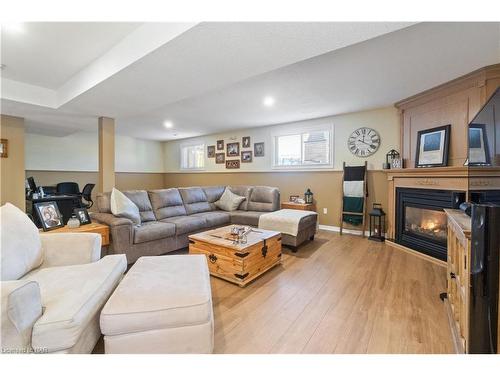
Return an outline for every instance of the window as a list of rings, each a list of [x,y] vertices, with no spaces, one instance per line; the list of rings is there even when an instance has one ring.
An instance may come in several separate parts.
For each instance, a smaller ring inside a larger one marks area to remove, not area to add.
[[[316,128],[280,135],[274,136],[274,167],[279,168],[289,168],[300,167],[304,168],[325,167],[332,167],[331,129],[327,128]]]
[[[204,153],[205,149],[205,144],[192,144],[188,145],[181,145],[180,169],[203,169],[205,165],[205,157]]]

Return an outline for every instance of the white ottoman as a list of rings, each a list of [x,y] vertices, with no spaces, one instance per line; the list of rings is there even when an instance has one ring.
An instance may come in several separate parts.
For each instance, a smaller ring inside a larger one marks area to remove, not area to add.
[[[166,255],[168,256],[140,257],[123,279],[110,298],[101,312],[100,321],[101,330],[104,335],[105,353],[213,353],[213,314],[209,273],[205,255]]]

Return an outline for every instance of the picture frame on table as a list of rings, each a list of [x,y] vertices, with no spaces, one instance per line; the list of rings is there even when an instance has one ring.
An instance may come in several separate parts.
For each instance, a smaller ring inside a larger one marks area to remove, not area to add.
[[[290,195],[289,198],[289,202],[296,203],[297,203],[297,200],[301,197],[298,195]]]
[[[233,157],[240,156],[240,143],[238,142],[233,142],[231,143],[227,143],[226,148],[226,156],[229,157]]]
[[[468,151],[468,158],[467,158],[469,166],[486,166],[491,165],[491,159],[488,142],[488,137],[485,124],[479,124],[473,123],[469,125],[468,136],[468,142],[469,146]]]
[[[73,211],[75,215],[78,219],[79,220],[81,225],[91,224],[91,219],[89,214],[86,208],[75,208]]]
[[[448,165],[449,148],[451,125],[442,126],[419,131],[417,134],[417,143],[415,161],[415,168],[436,167],[443,167]]]
[[[50,201],[48,202],[43,202],[35,203],[34,205],[36,213],[42,226],[43,231],[49,231],[55,229],[60,228],[64,226],[63,217],[60,212],[56,201]]]

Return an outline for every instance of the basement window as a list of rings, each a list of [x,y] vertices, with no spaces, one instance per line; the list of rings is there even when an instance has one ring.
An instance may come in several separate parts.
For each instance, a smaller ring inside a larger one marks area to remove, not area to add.
[[[185,145],[181,145],[180,152],[180,168],[184,170],[200,170],[204,169],[205,165],[205,157],[204,152],[205,148],[205,144],[189,144]]]
[[[300,168],[304,169],[313,168],[327,168],[332,167],[332,130],[330,126],[318,127],[307,129],[298,130],[284,134],[276,134],[273,138],[274,153],[273,168],[278,169],[287,169]]]

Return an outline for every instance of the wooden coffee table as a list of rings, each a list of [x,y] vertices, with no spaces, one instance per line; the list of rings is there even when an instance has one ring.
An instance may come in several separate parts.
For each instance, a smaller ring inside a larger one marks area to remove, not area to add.
[[[214,276],[231,282],[243,287],[253,280],[281,262],[281,232],[255,229],[247,235],[247,244],[235,244],[231,235],[230,230],[233,225],[228,226],[195,234],[189,236],[189,254],[202,254],[206,255],[210,272]]]

